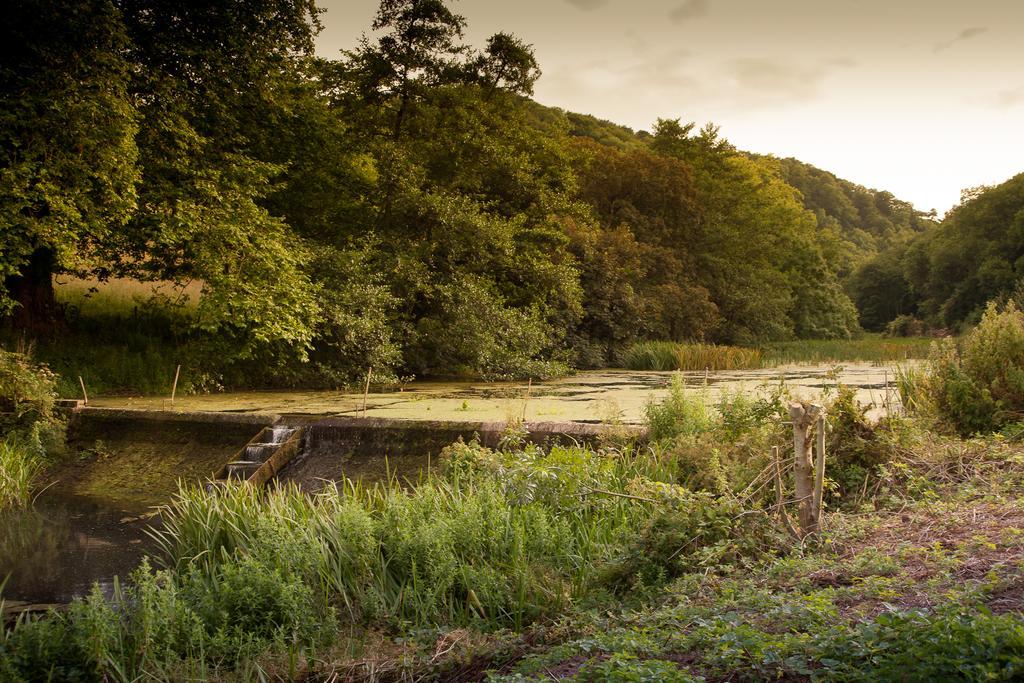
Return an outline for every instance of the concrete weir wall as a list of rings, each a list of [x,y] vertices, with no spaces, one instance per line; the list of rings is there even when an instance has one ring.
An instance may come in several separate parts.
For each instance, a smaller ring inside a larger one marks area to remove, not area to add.
[[[305,426],[305,444],[301,455],[280,473],[279,480],[296,482],[304,488],[315,490],[330,481],[347,477],[380,480],[392,476],[413,480],[429,465],[435,462],[445,447],[461,439],[467,442],[477,437],[484,446],[496,447],[507,429],[506,422],[488,422],[426,421],[344,417],[308,420],[282,420],[289,426]],[[634,428],[626,430],[599,425],[568,422],[529,422],[524,424],[528,440],[541,445],[578,443],[597,446],[614,438],[637,438],[642,434]]]
[[[111,471],[99,479],[120,481],[122,486],[137,484],[164,490],[176,486],[177,477],[199,482],[209,477],[265,426],[304,427],[304,442],[299,455],[279,473],[278,480],[295,483],[308,490],[317,490],[331,481],[346,477],[378,480],[393,476],[414,481],[452,442],[477,438],[486,446],[496,447],[507,429],[504,422],[427,421],[346,417],[283,416],[272,414],[152,411],[80,408],[70,412],[68,440],[79,448],[108,449],[113,457],[99,458],[78,478],[88,483],[93,469],[126,469],[125,476],[116,476]],[[599,446],[613,439],[642,438],[641,430],[570,422],[526,422],[527,438],[537,444],[576,443]],[[140,476],[139,470],[149,470],[149,476]]]

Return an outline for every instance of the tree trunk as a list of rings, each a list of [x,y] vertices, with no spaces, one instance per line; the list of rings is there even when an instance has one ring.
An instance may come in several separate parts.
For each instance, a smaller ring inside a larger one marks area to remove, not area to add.
[[[11,327],[33,334],[52,332],[59,317],[52,280],[52,276],[56,263],[54,252],[48,248],[40,248],[35,251],[18,275],[7,277],[3,282],[8,294],[16,304],[8,320]]]

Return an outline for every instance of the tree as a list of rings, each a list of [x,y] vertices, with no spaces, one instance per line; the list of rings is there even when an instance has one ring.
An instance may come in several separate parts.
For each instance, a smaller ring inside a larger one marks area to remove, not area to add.
[[[0,313],[12,312],[14,325],[36,331],[47,327],[57,315],[50,275],[59,269],[86,272],[102,268],[97,246],[117,235],[134,212],[139,171],[135,137],[139,118],[127,91],[132,66],[125,58],[128,40],[119,12],[109,0],[39,2],[31,0],[14,0],[6,6],[0,37],[8,53],[0,66],[0,236]]]
[[[373,46],[364,35],[358,50],[346,53],[357,92],[367,104],[394,106],[390,135],[395,141],[401,138],[406,120],[411,110],[430,88],[459,78],[460,67],[458,59],[467,49],[457,42],[463,35],[465,19],[448,8],[443,0],[382,0],[372,28],[384,32]]]
[[[131,86],[144,120],[137,139],[144,181],[139,190],[141,208],[119,240],[106,243],[117,273],[143,279],[198,280],[203,283],[197,327],[210,339],[217,339],[217,356],[248,357],[267,350],[304,356],[310,345],[318,314],[313,288],[305,271],[309,252],[279,217],[272,216],[263,205],[273,179],[284,170],[252,143],[290,102],[284,100],[302,57],[311,50],[319,25],[313,0],[248,0],[240,4],[231,0],[183,5],[172,0],[122,0],[137,74]]]
[[[522,95],[532,95],[534,84],[541,75],[540,68],[531,47],[511,34],[505,33],[497,33],[489,38],[484,52],[470,63],[471,77],[479,81],[490,99],[499,89]]]

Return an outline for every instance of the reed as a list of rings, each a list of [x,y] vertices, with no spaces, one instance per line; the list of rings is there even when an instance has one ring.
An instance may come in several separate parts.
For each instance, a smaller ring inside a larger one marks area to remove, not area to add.
[[[763,348],[764,363],[766,367],[789,364],[804,363],[814,363],[818,364],[851,361],[870,362],[880,364],[927,358],[934,339],[927,337],[891,338],[876,334],[867,334],[859,338],[843,340],[800,340],[770,343]]]
[[[32,497],[32,486],[43,466],[42,462],[28,449],[5,440],[0,442],[0,511],[7,508],[27,506],[31,501]]]
[[[622,362],[625,367],[635,370],[676,371],[698,371],[705,370],[718,371],[760,368],[762,364],[761,350],[714,344],[661,342],[640,342],[632,346],[623,354]]]

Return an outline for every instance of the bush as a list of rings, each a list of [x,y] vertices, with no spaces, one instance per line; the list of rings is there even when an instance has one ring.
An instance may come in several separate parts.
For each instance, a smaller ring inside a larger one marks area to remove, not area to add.
[[[910,315],[901,315],[891,321],[886,325],[884,336],[889,337],[901,337],[901,338],[922,336],[927,332],[927,328],[924,322]]]
[[[997,431],[1024,418],[1024,314],[1011,301],[1002,310],[994,303],[989,304],[978,326],[958,344],[949,338],[934,345],[927,364],[928,376],[908,387],[917,393],[909,397],[907,403],[936,418],[941,423],[963,436]]]
[[[602,581],[618,591],[630,590],[638,586],[652,586],[693,571],[754,561],[786,544],[770,519],[764,515],[742,515],[743,507],[733,498],[720,497],[704,492],[695,493],[678,487],[673,490],[673,508],[656,514],[622,556],[606,570]]]
[[[673,377],[669,386],[669,393],[661,403],[649,402],[645,409],[650,439],[655,442],[670,441],[681,435],[694,435],[708,430],[712,423],[712,415],[708,405],[706,391],[688,392],[683,377],[677,374]]]
[[[56,397],[56,375],[45,366],[32,363],[25,355],[0,350],[0,431],[8,440],[14,439],[40,456],[48,450],[55,450],[63,442],[63,422],[53,413]]]

